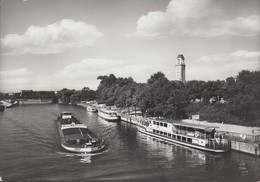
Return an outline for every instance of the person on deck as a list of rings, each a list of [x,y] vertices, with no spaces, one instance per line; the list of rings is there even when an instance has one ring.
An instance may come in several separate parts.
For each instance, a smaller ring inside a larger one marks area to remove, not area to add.
[[[214,138],[216,130],[214,129],[216,128],[214,128],[211,133],[211,138]]]

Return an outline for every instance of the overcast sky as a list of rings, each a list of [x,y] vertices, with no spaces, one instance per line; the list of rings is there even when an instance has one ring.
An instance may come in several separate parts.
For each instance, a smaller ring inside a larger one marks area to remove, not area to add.
[[[178,54],[184,54],[186,65],[186,80],[223,80],[230,76],[235,76],[243,69],[254,71],[260,69],[260,0],[142,0],[1,0],[1,34],[0,91],[7,92],[25,89],[42,90],[61,90],[62,88],[81,89],[86,86],[95,90],[100,82],[96,79],[100,75],[107,75],[112,73],[117,77],[132,77],[137,82],[146,82],[152,74],[160,71],[164,73],[169,80],[175,80],[175,61]]]

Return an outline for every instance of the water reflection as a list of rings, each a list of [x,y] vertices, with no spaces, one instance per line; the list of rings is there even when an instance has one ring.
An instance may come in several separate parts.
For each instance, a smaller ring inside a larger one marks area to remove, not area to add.
[[[239,167],[240,173],[242,176],[247,176],[248,175],[248,171],[246,167],[246,164],[244,162],[240,162],[242,163],[239,163]]]
[[[0,114],[0,128],[1,132],[0,143],[0,170],[2,178],[9,181],[27,180],[32,181],[68,181],[105,180],[123,180],[146,181],[150,180],[159,181],[255,181],[260,180],[260,158],[233,151],[222,154],[209,153],[175,144],[168,144],[138,132],[136,126],[123,122],[109,122],[98,117],[96,113],[90,113],[79,107],[60,105],[41,105],[39,106],[27,106],[15,107]],[[59,113],[65,110],[69,110],[81,121],[87,125],[92,132],[109,143],[109,149],[101,153],[95,154],[76,154],[67,152],[60,146],[60,142],[56,120]],[[68,166],[65,171],[64,166]]]
[[[147,150],[150,156],[162,156],[164,157],[170,162],[174,160],[174,158],[185,157],[185,158],[189,157],[188,158],[193,161],[190,161],[190,165],[194,165],[194,166],[198,165],[202,165],[206,163],[206,153],[202,151],[183,146],[181,145],[169,143],[159,139],[146,135],[142,133],[138,132],[137,137],[141,142],[147,144]]]

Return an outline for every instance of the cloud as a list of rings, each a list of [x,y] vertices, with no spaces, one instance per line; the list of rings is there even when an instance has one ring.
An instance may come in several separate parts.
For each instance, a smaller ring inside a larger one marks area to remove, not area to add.
[[[57,90],[64,88],[70,88],[81,89],[86,86],[92,89],[96,89],[99,84],[97,77],[101,75],[106,75],[113,74],[117,77],[132,77],[137,82],[146,82],[150,75],[158,71],[162,70],[162,65],[155,66],[151,64],[148,65],[144,64],[136,64],[126,63],[125,61],[117,60],[112,60],[104,58],[88,58],[76,63],[70,64],[59,70],[54,74],[44,78],[45,79],[41,79],[41,82],[38,82],[38,88],[42,87],[42,90],[48,86],[56,89]]]
[[[212,32],[209,32],[208,36],[227,35],[246,36],[255,36],[259,34],[260,30],[260,16],[254,15],[250,15],[252,16],[243,17],[239,17],[235,19],[231,20],[227,20],[222,22],[216,22],[216,23],[212,25],[219,28],[213,29],[210,31]]]
[[[113,74],[117,77],[132,77],[137,82],[146,82],[152,74],[158,71],[164,71],[164,66],[160,64],[156,66],[152,64],[133,64],[125,61],[117,60],[113,60],[102,58],[89,58],[81,61],[70,64],[58,70],[53,74],[48,74],[40,75],[36,72],[37,73],[33,72],[27,68],[23,68],[12,70],[4,71],[0,72],[0,83],[1,87],[0,90],[5,92],[14,91],[19,91],[23,89],[44,90],[59,90],[63,88],[74,89],[81,89],[86,86],[92,89],[96,89],[99,84],[99,80],[96,78],[101,75],[106,75]]]
[[[186,71],[188,79],[189,80],[214,80],[218,79],[223,80],[231,76],[236,76],[240,71],[244,70],[248,70],[253,71],[260,70],[260,65],[259,61],[260,57],[260,51],[251,52],[246,50],[239,50],[234,52],[222,54],[206,56],[204,56],[195,61],[194,62],[192,66],[187,66],[187,71]]]
[[[47,77],[43,80],[42,81],[42,85],[50,85],[54,86],[55,84],[55,89],[67,88],[71,88],[80,89],[86,86],[95,90],[98,85],[99,81],[98,83],[97,77],[100,75],[107,75],[111,73],[115,73],[117,69],[120,69],[124,64],[122,61],[112,60],[107,59],[103,58],[98,59],[88,58],[76,63],[70,64],[64,67],[59,70],[54,74]]]
[[[228,20],[219,20],[218,18],[219,14],[223,14],[223,10],[218,8],[214,5],[214,1],[210,0],[201,0],[197,1],[191,0],[172,0],[168,5],[165,12],[158,11],[150,12],[146,15],[141,16],[138,20],[135,33],[131,35],[134,35],[147,38],[159,38],[167,36],[197,36],[206,37],[226,35],[247,36],[254,36],[259,35],[260,27],[260,15],[252,15],[244,17],[238,17],[234,19]],[[127,37],[131,37],[130,34],[126,34]]]
[[[3,53],[8,54],[54,54],[59,53],[67,49],[72,48],[76,48],[93,45],[97,40],[103,36],[97,29],[94,25],[90,25],[83,22],[77,21],[79,22],[69,19],[64,19],[60,21],[53,24],[47,25],[46,27],[32,26],[29,27],[23,35],[16,34],[9,34],[1,39],[1,44],[3,48]]]
[[[14,91],[18,91],[22,89],[30,89],[33,84],[33,74],[28,68],[25,67],[21,68],[12,70],[4,71],[0,71],[0,82],[1,90],[4,91],[9,91],[13,90]]]
[[[164,72],[168,78],[169,75],[169,80],[174,80],[174,68],[166,64],[161,64],[161,62],[153,63],[133,63],[121,60],[114,60],[103,58],[88,58],[81,61],[72,63],[61,68],[52,74],[46,74],[40,75],[25,67],[18,69],[0,72],[0,79],[1,91],[18,91],[22,89],[45,90],[59,90],[63,88],[74,89],[81,89],[85,86],[95,90],[99,84],[98,76],[113,74],[117,77],[132,77],[137,82],[145,82],[149,79],[151,75],[159,71]],[[234,52],[220,54],[205,56],[193,61],[187,60],[186,69],[187,80],[216,80],[218,79],[223,80],[231,76],[236,76],[242,69],[251,71],[260,70],[260,65],[259,61],[260,57],[260,51],[239,50]]]

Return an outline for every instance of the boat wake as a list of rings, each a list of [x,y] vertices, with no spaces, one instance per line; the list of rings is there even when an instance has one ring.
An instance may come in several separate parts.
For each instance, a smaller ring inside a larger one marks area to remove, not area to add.
[[[67,157],[73,158],[76,157],[80,157],[80,163],[84,163],[89,164],[92,162],[91,159],[91,157],[95,156],[100,155],[108,151],[108,149],[101,152],[93,153],[75,153],[61,152],[57,152],[58,154],[63,155]]]

